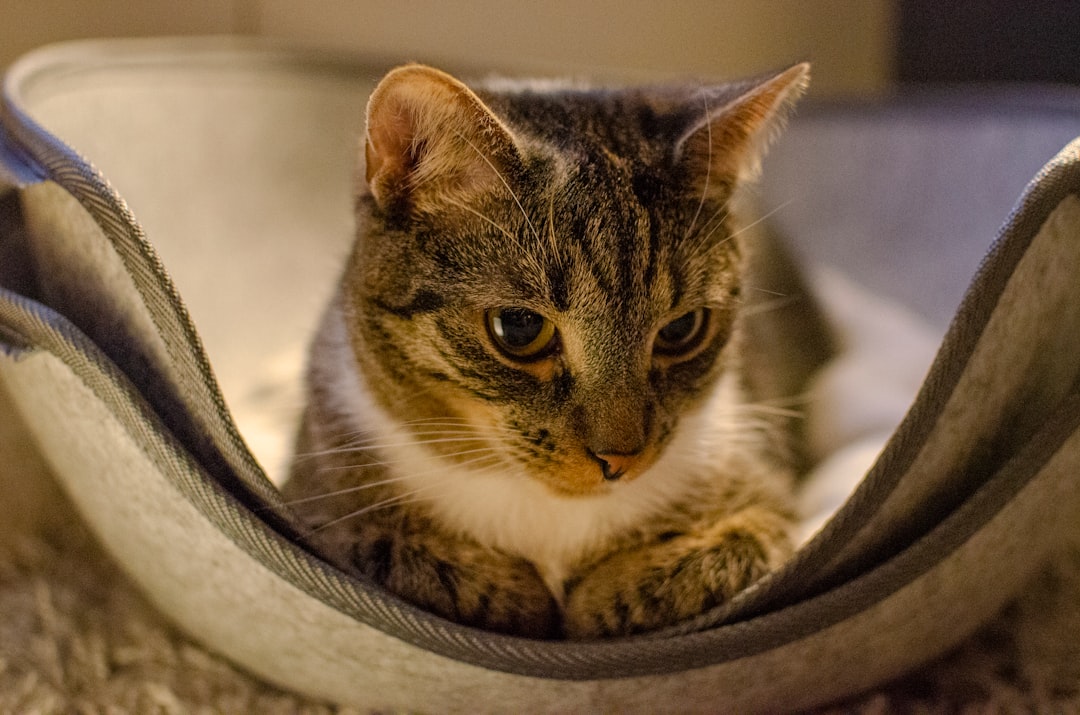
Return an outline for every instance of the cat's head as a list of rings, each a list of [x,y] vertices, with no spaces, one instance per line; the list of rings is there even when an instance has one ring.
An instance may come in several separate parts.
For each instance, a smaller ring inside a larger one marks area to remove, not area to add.
[[[712,395],[722,375],[737,372],[742,252],[730,203],[737,186],[755,172],[764,146],[808,81],[806,64],[764,80],[726,86],[600,90],[504,84],[473,90],[442,71],[411,64],[390,72],[368,102],[364,179],[357,199],[358,241],[343,283],[343,305],[359,370],[385,413],[412,432],[443,458],[472,466],[528,474],[563,495],[601,494],[615,482],[635,479],[656,462],[684,419]]]

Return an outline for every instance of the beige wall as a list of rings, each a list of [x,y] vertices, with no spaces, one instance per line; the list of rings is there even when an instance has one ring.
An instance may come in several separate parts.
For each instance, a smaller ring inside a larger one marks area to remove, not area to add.
[[[764,71],[807,58],[815,64],[815,95],[872,91],[886,85],[890,73],[890,0],[619,0],[557,0],[522,2],[507,0],[312,0],[0,0],[0,66],[41,43],[80,37],[236,33],[288,38],[315,45],[360,51],[393,60],[421,60],[459,68],[496,69],[508,72],[655,79],[671,76],[719,79]]]

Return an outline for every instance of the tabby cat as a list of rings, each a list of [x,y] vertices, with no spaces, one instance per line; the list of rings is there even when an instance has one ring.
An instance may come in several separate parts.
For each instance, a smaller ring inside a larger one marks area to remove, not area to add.
[[[793,354],[814,340],[791,339],[757,295],[794,294],[796,280],[775,291],[753,289],[756,264],[775,274],[784,257],[764,249],[733,210],[738,188],[754,175],[764,147],[807,82],[806,64],[764,80],[712,87],[659,87],[597,90],[569,84],[492,81],[472,88],[426,65],[407,65],[390,72],[371,95],[367,109],[364,172],[356,203],[356,243],[311,351],[306,408],[286,495],[309,528],[312,548],[343,569],[365,576],[416,605],[461,623],[522,636],[588,638],[635,633],[670,625],[725,601],[788,557],[795,429],[773,400],[797,392],[810,368]],[[809,323],[796,315],[790,335],[806,332]]]

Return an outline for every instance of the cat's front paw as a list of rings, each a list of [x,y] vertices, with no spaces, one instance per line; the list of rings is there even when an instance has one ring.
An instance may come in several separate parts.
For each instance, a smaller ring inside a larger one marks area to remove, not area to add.
[[[578,639],[630,635],[673,625],[723,603],[777,566],[789,551],[784,536],[778,541],[774,532],[759,533],[742,528],[728,528],[702,534],[671,534],[632,551],[617,552],[569,583],[564,618],[567,637]]]
[[[449,619],[466,625],[507,634],[539,639],[551,639],[561,635],[561,614],[556,601],[530,562],[467,542],[458,542],[434,532],[402,538],[398,533],[365,533],[354,546],[350,565],[413,604]]]

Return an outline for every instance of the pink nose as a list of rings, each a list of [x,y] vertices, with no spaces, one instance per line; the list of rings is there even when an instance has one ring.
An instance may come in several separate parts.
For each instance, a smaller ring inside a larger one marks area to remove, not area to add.
[[[590,452],[591,456],[600,464],[604,479],[610,481],[615,481],[619,479],[631,469],[636,464],[640,457],[640,453],[628,454],[594,454]]]

